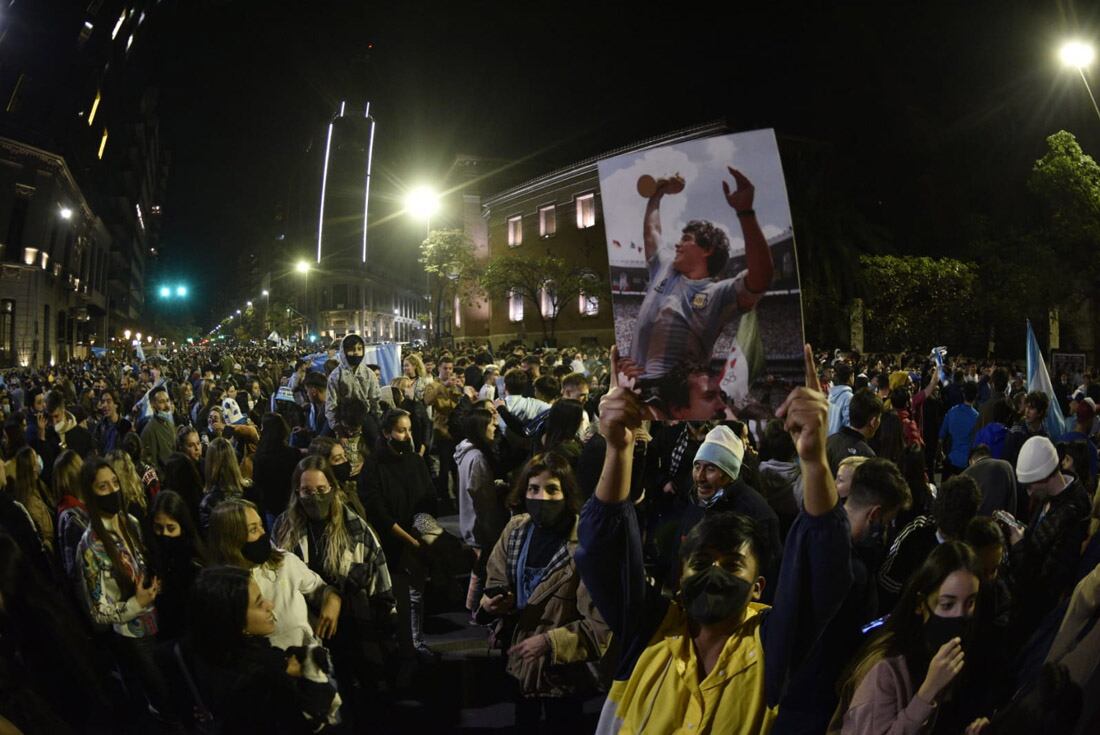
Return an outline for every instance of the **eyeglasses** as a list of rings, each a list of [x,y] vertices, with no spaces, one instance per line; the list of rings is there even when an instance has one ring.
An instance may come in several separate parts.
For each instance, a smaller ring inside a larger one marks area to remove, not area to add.
[[[322,486],[312,487],[303,486],[299,487],[298,491],[301,496],[311,496],[321,494],[327,494],[331,491],[331,487],[327,485]]]

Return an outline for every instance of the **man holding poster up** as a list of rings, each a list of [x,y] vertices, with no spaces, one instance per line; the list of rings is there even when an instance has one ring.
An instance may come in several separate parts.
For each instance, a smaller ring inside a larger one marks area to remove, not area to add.
[[[664,403],[669,386],[663,386],[665,376],[681,372],[684,366],[707,366],[718,336],[729,322],[753,308],[771,283],[773,271],[772,255],[753,210],[754,187],[741,172],[728,167],[737,187],[731,192],[729,182],[721,182],[727,204],[735,211],[744,236],[746,269],[731,278],[720,278],[729,258],[729,239],[723,230],[707,220],[692,220],[684,227],[672,257],[659,246],[662,234],[659,209],[662,197],[682,192],[685,180],[679,175],[655,180],[646,174],[638,180],[638,192],[648,199],[643,221],[643,239],[650,284],[636,320],[629,361],[624,366],[639,379],[636,385],[651,402]]]

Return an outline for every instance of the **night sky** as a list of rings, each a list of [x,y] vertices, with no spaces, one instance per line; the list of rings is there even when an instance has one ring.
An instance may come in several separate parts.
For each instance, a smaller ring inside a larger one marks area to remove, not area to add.
[[[243,244],[267,241],[275,203],[286,200],[290,173],[322,155],[324,125],[342,98],[367,96],[376,120],[374,217],[398,208],[402,189],[420,182],[438,183],[459,151],[510,161],[526,157],[534,174],[652,135],[697,123],[724,118],[735,131],[774,126],[781,136],[805,140],[829,152],[836,181],[861,214],[882,227],[888,249],[941,255],[957,246],[956,220],[973,213],[1008,219],[1027,209],[1026,175],[1048,135],[1063,127],[1077,135],[1087,153],[1100,154],[1100,126],[1079,77],[1058,67],[1056,46],[1068,35],[1100,40],[1100,2],[882,2],[789,4],[705,3],[415,3],[374,4],[328,0],[252,2],[181,0],[160,54],[162,137],[172,159],[165,213],[161,268],[194,281],[199,303],[233,290],[233,265],[224,255]],[[1099,65],[1090,81],[1100,91]]]

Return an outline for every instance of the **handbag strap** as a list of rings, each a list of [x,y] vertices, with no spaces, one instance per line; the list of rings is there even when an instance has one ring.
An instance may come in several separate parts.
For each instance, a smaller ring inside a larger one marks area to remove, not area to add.
[[[213,716],[209,709],[207,708],[187,666],[181,651],[180,643],[176,642],[173,646],[174,654],[189,689],[202,719],[209,721],[213,721]]]

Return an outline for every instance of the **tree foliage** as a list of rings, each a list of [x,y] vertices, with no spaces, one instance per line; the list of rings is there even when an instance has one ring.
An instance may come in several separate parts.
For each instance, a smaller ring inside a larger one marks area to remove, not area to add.
[[[865,327],[868,349],[891,351],[926,350],[935,345],[945,344],[955,352],[970,342],[970,335],[973,329],[979,270],[975,264],[953,259],[904,256],[864,256],[860,257],[859,285],[865,301]]]
[[[443,229],[431,231],[421,245],[419,261],[430,276],[433,302],[435,337],[437,343],[441,339],[443,323],[450,320],[443,319],[443,306],[452,302],[456,294],[463,302],[476,298],[477,276],[477,266],[474,253],[474,244],[462,229]]]
[[[1053,298],[1052,305],[1058,305],[1060,295],[1067,299],[1095,296],[1100,278],[1100,262],[1095,256],[1100,244],[1100,165],[1082,150],[1075,137],[1069,132],[1062,130],[1046,138],[1048,150],[1034,165],[1028,181],[1028,188],[1044,206],[1046,216],[1039,233],[1056,261],[1060,264],[1061,294],[1049,294]]]
[[[480,286],[490,297],[499,302],[504,302],[513,295],[522,297],[524,301],[540,319],[545,340],[554,340],[557,321],[566,305],[577,302],[581,293],[592,297],[605,298],[610,295],[606,279],[598,277],[589,269],[573,266],[563,259],[552,255],[544,255],[538,258],[523,257],[514,255],[501,255],[491,260],[480,277]],[[542,310],[544,298],[548,309]]]

